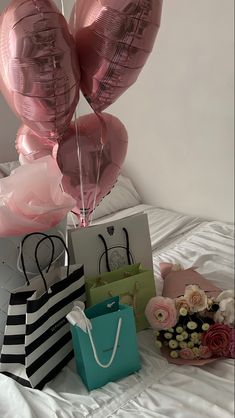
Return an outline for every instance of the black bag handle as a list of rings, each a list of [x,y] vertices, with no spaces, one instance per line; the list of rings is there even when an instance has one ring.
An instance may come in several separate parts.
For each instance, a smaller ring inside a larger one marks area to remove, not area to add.
[[[111,271],[109,263],[108,254],[108,249],[107,244],[104,238],[100,233],[98,236],[102,241],[105,249],[105,251],[106,267],[108,272],[110,272]]]
[[[39,235],[43,236],[44,238],[42,239],[48,239],[49,236],[47,234],[40,232],[36,232],[28,234],[22,239],[21,246],[21,252],[20,256],[22,267],[23,272],[26,280],[27,285],[29,286],[30,284],[29,278],[28,278],[25,265],[25,261],[23,251],[24,245],[27,239],[32,236]],[[52,249],[51,258],[47,271],[48,272],[50,268],[54,258],[55,249],[54,244],[52,239],[50,239],[50,241],[52,245]],[[43,278],[42,276],[46,290],[47,288],[47,287],[44,276]],[[38,244],[42,241],[40,240]],[[42,268],[40,268],[39,273],[41,269]]]
[[[70,257],[68,249],[66,244],[62,237],[55,235],[48,235],[44,234],[46,235],[38,242],[36,247],[35,250],[35,260],[40,274],[43,280],[45,287],[46,291],[48,291],[48,289],[45,277],[44,277],[38,258],[38,250],[40,246],[45,240],[49,239],[53,246],[53,250],[54,248],[54,244],[52,238],[58,239],[63,245],[67,254],[68,260],[67,272],[67,276],[69,276],[70,262]],[[49,266],[47,270],[47,272],[48,272],[50,268],[53,261],[54,255],[54,250],[53,253],[53,258],[51,258]]]
[[[125,234],[126,240],[126,250],[128,262],[128,266],[129,265],[133,264],[131,262],[130,254],[130,250],[129,235],[127,230],[124,226],[123,230]]]
[[[127,230],[124,226],[122,229],[125,235],[126,241],[126,248],[125,246],[127,256],[128,264],[129,265],[133,264],[132,263],[130,255],[130,248],[129,235]],[[106,267],[108,272],[111,272],[110,263],[109,265],[108,250],[107,244],[105,240],[105,239],[102,234],[99,234],[98,236],[101,240],[103,244],[105,249],[105,253]]]

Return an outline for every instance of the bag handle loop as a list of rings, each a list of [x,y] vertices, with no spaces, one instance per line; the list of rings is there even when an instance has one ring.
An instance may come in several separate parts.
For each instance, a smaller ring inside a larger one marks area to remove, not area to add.
[[[35,235],[40,235],[44,237],[43,239],[48,239],[49,237],[47,234],[39,232],[35,232],[33,233],[27,234],[23,239],[21,243],[20,250],[20,258],[22,266],[22,271],[24,274],[26,281],[26,282],[29,287],[30,283],[29,278],[28,278],[26,269],[25,265],[24,252],[23,253],[24,245],[25,243],[28,238]],[[48,272],[50,268],[53,261],[55,250],[54,244],[52,239],[50,239],[50,244],[51,242],[52,248],[51,259],[49,265],[47,269],[47,273]],[[46,288],[47,291],[47,287],[46,282],[44,277],[41,273],[41,268],[39,265],[39,271],[43,280],[45,288]],[[41,239],[38,243],[38,244],[41,243],[42,240]]]
[[[65,250],[67,254],[68,265],[67,266],[67,276],[69,275],[70,265],[70,257],[68,249],[66,244],[64,240],[60,237],[56,235],[48,235],[44,234],[46,235],[38,242],[36,247],[35,250],[35,260],[40,274],[43,280],[46,290],[47,292],[48,288],[46,282],[46,280],[43,274],[38,258],[38,251],[39,247],[45,240],[49,239],[53,246],[53,250],[54,248],[54,244],[52,238],[54,238],[60,240],[63,245]],[[53,261],[53,258],[51,258],[50,263],[48,267],[47,272],[48,272],[50,268]],[[53,257],[54,255],[54,250],[53,252]]]
[[[111,270],[108,257],[108,249],[107,244],[104,238],[100,233],[98,236],[101,240],[103,243],[105,249],[105,253],[106,267],[108,272],[111,272]]]
[[[127,230],[124,226],[122,229],[125,235],[126,241],[126,245],[125,250],[126,248],[126,253],[127,257],[128,265],[131,265],[132,263],[130,253],[130,246],[129,235]],[[106,241],[102,234],[99,234],[98,236],[101,240],[103,243],[105,251],[105,253],[106,267],[108,272],[111,272],[111,270],[109,262],[108,253],[108,249]]]
[[[20,249],[17,261],[17,269],[20,273],[24,273],[25,276],[25,272],[28,275],[34,275],[35,277],[35,272],[27,271],[26,268],[24,272],[23,268],[23,264],[21,269],[20,262],[20,260],[22,265],[21,253],[22,251],[22,243],[24,240],[23,238],[23,240],[20,244]],[[35,232],[33,233],[27,234],[25,238],[35,235],[41,235],[46,237],[48,234],[40,232]],[[58,260],[63,254],[64,252],[64,248],[57,257],[53,260],[54,262]],[[64,235],[61,230],[57,232],[62,236],[62,237],[65,241]],[[54,257],[54,252],[53,254],[53,259]],[[47,271],[49,271],[48,269]]]
[[[91,333],[90,326],[88,322],[88,319],[85,314],[84,311],[81,310],[84,316],[86,323],[87,326],[86,326],[90,341],[92,348],[93,353],[97,364],[101,367],[105,369],[110,367],[112,364],[116,355],[121,330],[122,322],[122,318],[119,318],[116,334],[114,345],[111,357],[108,363],[104,364],[99,360],[97,352],[93,338]]]
[[[126,250],[128,262],[128,266],[129,265],[133,264],[131,263],[130,254],[130,250],[129,235],[127,230],[124,226],[123,229],[123,230],[125,234],[126,240]]]

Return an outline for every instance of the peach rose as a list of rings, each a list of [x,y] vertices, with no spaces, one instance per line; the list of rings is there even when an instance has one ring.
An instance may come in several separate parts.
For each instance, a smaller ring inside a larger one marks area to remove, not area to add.
[[[206,309],[207,305],[207,297],[204,291],[197,285],[189,285],[185,288],[185,292],[184,297],[189,306],[191,311],[194,312],[198,312],[203,311]]]
[[[181,296],[176,299],[175,300],[176,309],[179,314],[180,309],[183,308],[187,310],[188,312],[190,309],[190,308],[184,296]]]

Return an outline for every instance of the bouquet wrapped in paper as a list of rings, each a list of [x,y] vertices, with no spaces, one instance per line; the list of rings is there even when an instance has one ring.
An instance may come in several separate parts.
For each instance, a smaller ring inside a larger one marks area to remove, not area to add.
[[[157,296],[149,300],[145,312],[146,317],[151,327],[155,330],[156,340],[156,346],[160,348],[169,361],[176,364],[202,365],[220,358],[235,358],[234,302],[234,290],[228,290],[222,291],[192,269],[184,270],[178,269],[175,271],[173,265],[173,269],[168,270],[168,274],[164,271],[166,286],[164,286],[163,296]]]

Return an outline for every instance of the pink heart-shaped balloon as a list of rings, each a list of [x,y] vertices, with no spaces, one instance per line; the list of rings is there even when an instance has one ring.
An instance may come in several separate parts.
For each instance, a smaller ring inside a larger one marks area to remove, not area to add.
[[[98,112],[104,110],[113,103],[136,81],[152,50],[160,24],[163,0],[76,0],[70,19],[70,28],[75,38],[81,69],[81,88],[84,95],[94,110]]]
[[[20,161],[26,163],[30,163],[38,159],[52,154],[54,144],[50,139],[40,137],[26,125],[22,125],[17,133],[15,146],[17,151],[20,156]]]
[[[96,114],[91,114],[80,117],[75,123],[71,124],[64,136],[55,148],[55,155],[60,169],[63,175],[62,184],[65,192],[71,195],[76,201],[77,205],[74,211],[78,216],[81,226],[85,226],[89,225],[91,214],[95,208],[106,194],[110,192],[118,177],[127,152],[128,142],[128,135],[125,127],[118,118],[106,113],[102,114],[103,121],[102,125]]]
[[[40,136],[56,139],[64,133],[70,122],[79,99],[80,71],[75,42],[69,31],[67,22],[52,0],[12,0],[0,16],[0,88],[11,108],[23,122]]]

